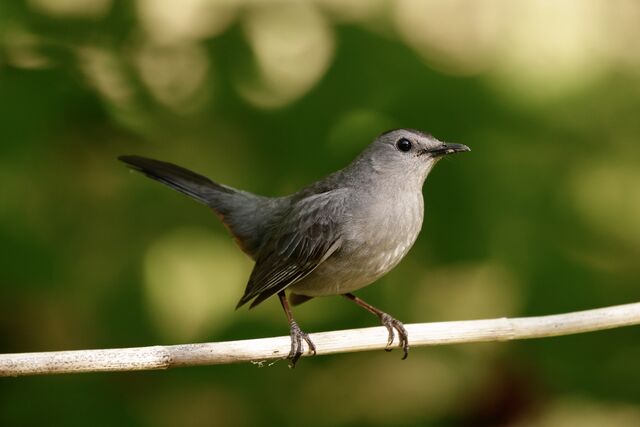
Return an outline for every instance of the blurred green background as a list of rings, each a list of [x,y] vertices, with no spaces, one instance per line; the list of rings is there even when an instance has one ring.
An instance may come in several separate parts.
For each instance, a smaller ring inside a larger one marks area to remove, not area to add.
[[[121,154],[140,154],[181,164],[229,185],[267,195],[285,195],[347,164],[378,133],[396,127],[414,127],[446,141],[469,144],[473,151],[440,163],[425,184],[426,215],[423,231],[411,253],[391,274],[358,294],[407,323],[560,313],[640,300],[640,3],[630,0],[499,1],[372,1],[256,2],[236,0],[2,0],[0,14],[0,353],[171,344],[286,335],[289,329],[276,299],[250,311],[233,311],[252,266],[208,209],[128,170],[114,159]],[[413,349],[406,362],[399,352],[373,352],[304,359],[293,372],[282,362],[263,368],[248,364],[150,372],[2,379],[0,383],[0,425],[123,426],[322,426],[639,426],[640,418],[640,328],[532,341]],[[377,325],[375,318],[341,298],[325,298],[296,308],[297,321],[309,332]]]

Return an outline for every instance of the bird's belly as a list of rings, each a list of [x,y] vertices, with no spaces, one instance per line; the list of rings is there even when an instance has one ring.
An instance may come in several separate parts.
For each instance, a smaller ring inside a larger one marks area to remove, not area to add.
[[[337,295],[355,291],[372,283],[392,269],[404,256],[410,248],[410,244],[405,246],[399,246],[391,251],[381,252],[374,256],[367,257],[362,254],[354,254],[338,253],[326,261],[304,279],[290,287],[294,293],[309,296],[320,296]]]

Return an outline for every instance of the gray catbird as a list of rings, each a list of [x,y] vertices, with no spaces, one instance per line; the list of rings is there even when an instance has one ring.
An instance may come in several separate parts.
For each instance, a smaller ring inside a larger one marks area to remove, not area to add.
[[[388,349],[393,342],[395,328],[406,359],[409,347],[407,331],[401,322],[355,296],[352,292],[372,283],[396,266],[413,245],[421,228],[423,217],[422,186],[432,167],[445,155],[470,150],[466,145],[440,142],[431,135],[409,129],[396,129],[380,135],[348,166],[289,196],[273,198],[264,197],[216,183],[205,177],[173,164],[137,156],[122,156],[118,158],[134,169],[183,193],[210,207],[229,230],[242,250],[256,261],[244,293],[236,308],[251,301],[252,308],[277,293],[290,324],[291,348],[288,356],[293,366],[303,353],[302,340],[306,341],[311,352],[315,354],[315,346],[306,333],[301,330],[292,315],[284,292],[288,288],[291,304],[296,305],[317,296],[343,295],[377,316],[388,331]]]

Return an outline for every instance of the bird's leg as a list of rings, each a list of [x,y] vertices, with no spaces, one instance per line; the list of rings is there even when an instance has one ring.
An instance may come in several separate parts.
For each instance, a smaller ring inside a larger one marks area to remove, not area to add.
[[[294,368],[296,363],[303,353],[302,339],[307,342],[310,352],[314,355],[316,354],[316,347],[309,337],[308,334],[302,331],[295,320],[294,320],[284,291],[279,291],[278,296],[279,298],[290,325],[291,347],[290,353],[287,357],[290,361],[290,367]]]
[[[389,334],[386,351],[391,351],[391,346],[395,337],[394,329],[397,331],[399,339],[399,343],[402,348],[404,353],[402,360],[407,358],[409,349],[408,334],[403,324],[399,321],[388,314],[369,304],[351,293],[345,293],[343,296],[359,305],[378,317],[383,325],[387,328]]]

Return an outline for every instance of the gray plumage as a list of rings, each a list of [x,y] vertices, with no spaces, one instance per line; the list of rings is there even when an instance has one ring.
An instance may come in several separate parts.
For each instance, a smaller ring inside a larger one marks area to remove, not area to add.
[[[397,129],[380,135],[348,166],[289,196],[276,198],[267,198],[216,183],[207,178],[173,164],[136,156],[121,156],[120,160],[150,177],[186,194],[213,209],[245,252],[255,260],[255,265],[238,307],[250,302],[252,308],[274,294],[281,294],[286,288],[298,301],[325,295],[346,295],[373,282],[395,267],[413,245],[421,228],[423,217],[422,185],[432,168],[443,155],[468,150],[464,145],[442,143],[430,135],[410,129]],[[283,302],[291,322],[295,323],[288,310]],[[364,307],[380,316],[379,312]]]

